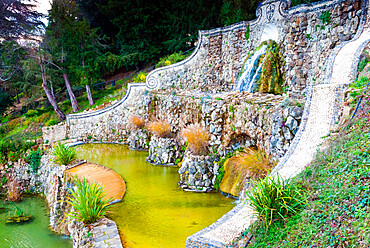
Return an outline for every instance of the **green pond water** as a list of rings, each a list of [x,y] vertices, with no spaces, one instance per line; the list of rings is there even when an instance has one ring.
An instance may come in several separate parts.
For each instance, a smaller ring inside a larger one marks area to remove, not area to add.
[[[114,170],[124,178],[127,184],[127,190],[122,202],[113,205],[109,217],[117,223],[123,241],[127,247],[133,248],[143,247],[147,248],[154,247],[168,248],[185,247],[187,237],[210,225],[234,207],[233,201],[218,193],[202,193],[184,192],[178,187],[179,176],[177,167],[169,167],[153,166],[145,161],[148,152],[128,150],[127,146],[108,144],[88,144],[77,147],[79,159],[86,159],[91,162],[103,165]]]
[[[68,236],[57,235],[48,229],[49,223],[48,208],[44,199],[37,197],[24,197],[21,202],[14,204],[15,205],[6,203],[0,197],[0,208],[5,207],[9,209],[8,212],[0,211],[0,248],[65,248],[72,247],[72,243]],[[33,215],[33,221],[29,223],[25,223],[21,225],[13,224],[5,224],[5,221],[9,215],[14,213],[15,209],[14,205],[21,209],[26,215]]]

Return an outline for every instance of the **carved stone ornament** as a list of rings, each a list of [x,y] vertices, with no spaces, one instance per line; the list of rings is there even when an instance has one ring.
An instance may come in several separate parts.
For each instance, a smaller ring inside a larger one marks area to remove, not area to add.
[[[273,4],[269,5],[266,7],[266,16],[268,20],[268,21],[272,21],[271,20],[274,14],[275,9],[275,5]]]

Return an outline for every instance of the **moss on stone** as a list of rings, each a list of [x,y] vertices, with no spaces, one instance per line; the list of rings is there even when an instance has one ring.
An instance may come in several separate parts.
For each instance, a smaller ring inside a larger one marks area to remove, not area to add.
[[[283,88],[284,77],[281,71],[283,65],[283,61],[279,45],[274,41],[270,40],[262,43],[260,46],[267,45],[267,49],[263,61],[262,69],[260,78],[258,82],[258,92],[277,94],[282,94]]]

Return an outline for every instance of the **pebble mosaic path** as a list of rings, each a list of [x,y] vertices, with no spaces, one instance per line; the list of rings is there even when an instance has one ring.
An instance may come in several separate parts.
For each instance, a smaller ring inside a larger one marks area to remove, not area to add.
[[[292,151],[285,156],[272,173],[273,174],[279,173],[279,175],[286,179],[290,178],[296,175],[304,169],[316,155],[319,145],[323,143],[324,137],[328,135],[336,113],[337,107],[341,102],[345,86],[349,84],[353,81],[353,70],[356,70],[353,65],[359,55],[359,50],[365,46],[370,40],[369,14],[364,29],[364,30],[358,38],[348,43],[341,48],[336,57],[333,64],[333,70],[329,84],[317,85],[312,87],[311,96],[308,100],[308,107],[307,112],[303,117],[306,125],[300,131],[300,135],[296,135],[295,144],[291,145]],[[214,224],[189,237],[187,241],[187,247],[225,247],[236,238],[250,225],[253,220],[253,214],[248,202],[241,203]]]

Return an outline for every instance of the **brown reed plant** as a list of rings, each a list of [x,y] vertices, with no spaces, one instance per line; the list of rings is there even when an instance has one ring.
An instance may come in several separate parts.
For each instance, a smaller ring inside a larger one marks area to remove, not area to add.
[[[145,121],[141,118],[135,115],[131,115],[128,120],[130,125],[133,129],[142,129],[145,125]]]
[[[167,121],[163,120],[158,120],[160,121],[154,121],[150,122],[147,126],[147,129],[154,135],[158,137],[164,138],[168,138],[171,137],[171,130],[170,125]]]
[[[180,136],[182,136],[188,143],[188,149],[195,155],[206,155],[208,152],[208,146],[210,138],[210,134],[207,130],[202,127],[201,127],[199,123],[195,123],[197,124],[191,124],[189,125],[180,132]]]
[[[271,170],[272,168],[272,164],[267,156],[263,151],[251,149],[252,148],[248,148],[239,153],[231,159],[233,163],[233,164],[238,165],[244,168],[248,171],[250,172],[251,178],[256,179],[264,178]]]

